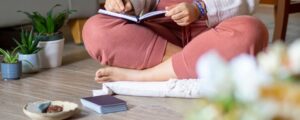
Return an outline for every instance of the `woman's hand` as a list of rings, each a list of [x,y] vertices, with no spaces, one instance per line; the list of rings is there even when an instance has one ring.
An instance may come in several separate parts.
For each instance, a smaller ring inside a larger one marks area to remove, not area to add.
[[[133,9],[132,5],[130,1],[131,0],[106,0],[105,5],[106,6],[104,6],[106,10],[113,12],[122,13],[130,11]]]
[[[171,19],[179,25],[182,26],[186,26],[197,20],[198,20],[200,14],[198,10],[196,5],[192,3],[188,3],[184,2],[176,5],[166,7],[166,9],[167,13],[165,15],[169,17],[171,17]]]

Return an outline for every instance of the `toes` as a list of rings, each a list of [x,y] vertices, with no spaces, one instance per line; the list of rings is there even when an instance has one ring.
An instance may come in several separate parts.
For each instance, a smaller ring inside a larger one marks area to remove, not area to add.
[[[109,69],[110,68],[102,68],[98,70],[95,75],[96,77],[100,77],[109,76],[111,72]]]
[[[110,82],[111,80],[111,78],[109,77],[103,77],[99,78],[95,78],[95,81],[99,83]]]
[[[111,79],[112,69],[111,71],[110,67],[106,67],[99,69],[96,73],[95,77],[95,81],[100,83],[105,82],[109,82]]]

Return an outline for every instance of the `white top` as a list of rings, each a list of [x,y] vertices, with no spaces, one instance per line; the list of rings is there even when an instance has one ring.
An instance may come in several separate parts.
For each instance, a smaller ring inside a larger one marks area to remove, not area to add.
[[[254,12],[256,4],[257,6],[260,0],[203,0],[203,1],[206,5],[208,21],[208,26],[210,27],[215,25],[219,23],[224,20],[225,20],[234,16],[251,14]]]

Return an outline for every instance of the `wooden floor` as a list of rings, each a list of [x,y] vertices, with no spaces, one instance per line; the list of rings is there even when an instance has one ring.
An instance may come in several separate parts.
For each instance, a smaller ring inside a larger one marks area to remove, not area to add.
[[[47,100],[59,100],[75,102],[81,106],[79,99],[83,97],[91,96],[91,90],[101,88],[101,84],[96,84],[93,80],[95,71],[99,68],[99,64],[88,57],[87,53],[84,52],[81,46],[67,45],[64,57],[64,64],[62,67],[53,69],[45,70],[36,74],[24,75],[22,79],[17,81],[4,81],[0,80],[0,112],[1,120],[21,120],[28,119],[22,111],[22,107],[27,103],[36,101]],[[128,102],[129,110],[125,112],[103,115],[98,114],[86,108],[81,107],[81,113],[73,117],[72,119],[87,120],[151,120],[179,120],[183,119],[185,115],[199,100],[193,99],[162,98],[137,97],[127,96],[119,96],[118,97]]]
[[[91,96],[91,90],[101,88],[101,84],[96,84],[93,80],[95,71],[100,67],[96,62],[90,59],[82,46],[77,46],[70,43],[66,45],[63,62],[63,66],[55,69],[45,70],[36,74],[26,75],[19,81],[4,81],[0,80],[0,120],[20,120],[29,119],[22,113],[22,108],[26,103],[43,100],[59,100],[75,102],[81,106],[79,101],[81,97]],[[179,120],[184,119],[184,116],[194,109],[200,100],[194,99],[163,98],[136,97],[128,96],[119,96],[118,97],[128,102],[129,110],[125,112],[103,115],[98,114],[85,108],[81,107],[82,112],[71,119],[90,120],[164,120]],[[262,7],[257,10],[260,12],[255,15],[261,18],[268,27],[271,37],[274,26],[271,7]],[[288,40],[291,41],[299,36],[300,24],[294,20],[299,20],[299,15],[292,15],[287,36]]]
[[[258,17],[259,19],[263,21],[263,22],[267,27],[269,34],[269,38],[270,42],[273,38],[274,27],[274,7],[271,5],[260,5],[256,10],[254,16]],[[294,13],[296,14],[291,14],[289,15],[289,19],[287,31],[286,42],[288,44],[292,43],[293,41],[300,38],[300,18],[300,13]]]

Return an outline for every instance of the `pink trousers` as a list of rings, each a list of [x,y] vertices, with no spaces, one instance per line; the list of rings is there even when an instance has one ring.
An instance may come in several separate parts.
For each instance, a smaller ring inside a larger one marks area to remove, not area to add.
[[[268,43],[268,33],[264,24],[256,18],[249,16],[239,16],[228,19],[209,29],[204,21],[197,21],[185,27],[180,27],[169,18],[164,17],[148,20],[141,24],[138,24],[113,17],[98,14],[89,19],[84,26],[83,33],[83,38],[85,46],[89,54],[95,59],[103,64],[124,68],[137,69],[141,69],[150,68],[161,63],[166,49],[166,44],[169,42],[174,44],[183,48],[182,51],[172,56],[172,62],[173,68],[178,78],[195,78],[197,77],[195,68],[197,61],[201,55],[210,50],[216,50],[224,58],[228,60],[242,53],[245,53],[255,55],[266,47]],[[161,1],[157,9],[162,9],[166,6],[182,2],[191,2],[191,0],[161,0]]]

